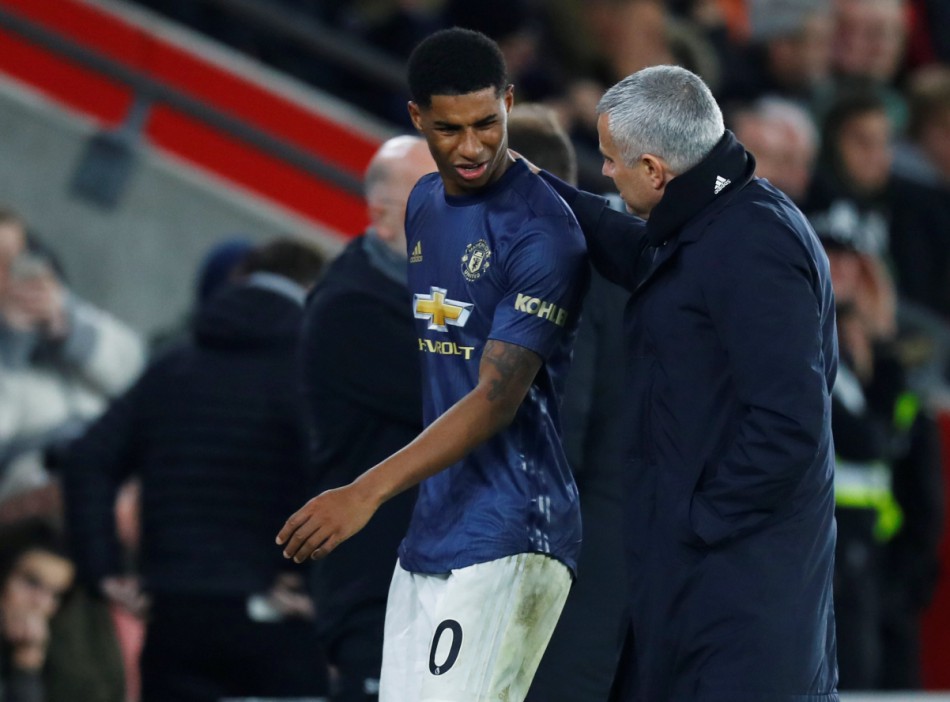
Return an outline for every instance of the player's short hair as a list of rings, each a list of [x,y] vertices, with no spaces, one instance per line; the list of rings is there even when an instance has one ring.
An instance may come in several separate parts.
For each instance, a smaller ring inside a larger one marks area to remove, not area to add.
[[[501,50],[493,40],[479,32],[455,27],[436,32],[419,43],[410,56],[408,64],[408,80],[411,99],[418,105],[425,108],[430,108],[432,95],[463,95],[493,87],[500,97],[508,84],[507,68]]]
[[[568,136],[558,121],[554,110],[543,105],[532,103],[523,103],[513,107],[509,115],[508,124],[508,145],[537,166],[570,183],[577,183],[577,166],[575,150]]]

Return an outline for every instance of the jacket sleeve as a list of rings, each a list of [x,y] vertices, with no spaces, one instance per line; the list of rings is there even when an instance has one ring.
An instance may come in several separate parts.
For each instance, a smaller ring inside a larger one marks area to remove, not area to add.
[[[605,198],[578,189],[545,171],[541,171],[541,176],[565,201],[572,210],[580,225],[586,241],[590,258],[597,271],[608,280],[632,291],[638,283],[637,262],[645,242],[645,221],[633,215],[614,210]]]
[[[80,578],[95,588],[103,577],[124,573],[122,550],[117,537],[114,508],[119,487],[133,472],[136,467],[141,438],[138,434],[139,397],[143,394],[143,384],[149,378],[147,374],[124,395],[117,399],[83,436],[70,445],[62,470],[66,518],[71,547]]]
[[[127,389],[141,372],[145,362],[145,347],[140,337],[124,323],[84,301],[72,296],[67,303],[67,313],[69,320],[69,332],[66,339],[58,345],[58,362],[77,371],[86,382],[106,396],[113,397]]]
[[[693,496],[690,513],[693,530],[709,545],[753,530],[790,499],[809,470],[823,473],[808,479],[822,480],[830,470],[820,459],[822,450],[830,452],[830,399],[825,373],[823,322],[832,312],[826,309],[817,264],[789,227],[775,219],[754,216],[732,224],[727,236],[721,236],[701,284],[712,322],[723,347],[728,366],[723,381],[732,384],[740,407],[730,443],[704,467],[703,478]],[[712,236],[722,232],[707,231]]]

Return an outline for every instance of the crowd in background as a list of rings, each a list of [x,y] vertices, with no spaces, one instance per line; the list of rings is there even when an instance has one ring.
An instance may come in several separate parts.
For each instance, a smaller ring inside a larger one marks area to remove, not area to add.
[[[319,674],[328,636],[351,591],[326,592],[332,569],[311,588],[299,568],[287,573],[270,541],[292,508],[328,481],[305,459],[309,412],[286,403],[299,379],[273,371],[294,365],[304,321],[302,299],[322,273],[320,257],[297,239],[257,246],[229,239],[210,252],[197,274],[195,311],[151,346],[124,323],[71,291],[54,253],[13,209],[0,209],[0,629],[0,700],[7,702],[138,700],[142,682],[202,659],[194,677],[216,673],[242,680],[241,695],[252,695],[269,673],[279,673],[289,687],[274,694],[323,696],[346,676]],[[836,296],[841,359],[833,406],[838,534],[835,587],[842,689],[912,689],[920,686],[919,622],[938,581],[938,544],[945,530],[940,448],[933,411],[947,405],[950,272],[950,5],[940,0],[276,0],[268,4],[335,28],[402,61],[417,42],[436,28],[457,25],[479,29],[500,42],[520,101],[549,107],[577,151],[577,177],[583,188],[604,193],[611,184],[599,174],[594,106],[608,85],[645,66],[676,62],[707,81],[724,109],[728,126],[756,157],[757,173],[784,191],[808,216],[828,253]],[[405,95],[381,89],[224,12],[216,4],[176,0],[140,0],[148,5],[358,105],[408,132]],[[392,280],[399,249],[372,242],[343,262],[363,256],[377,294]],[[173,627],[142,657],[147,616],[157,608],[196,625],[207,639]],[[325,401],[386,404],[354,378],[330,374]],[[226,492],[209,495],[201,476],[160,472],[177,463],[227,464],[234,472],[217,477]],[[373,175],[366,191],[375,230],[385,233],[385,204],[373,212]],[[329,658],[360,659],[361,650],[345,650],[341,634]],[[236,348],[241,359],[220,382],[221,360]],[[592,361],[590,376],[577,380],[593,394],[598,381]],[[613,290],[593,288],[620,315]],[[260,647],[268,647],[270,671],[258,671]],[[140,553],[139,514],[144,514],[146,553]],[[333,350],[344,358],[360,346],[341,343]],[[222,388],[201,386],[210,367]],[[612,321],[601,314],[593,323],[609,331]],[[415,431],[414,417],[407,417],[401,435]],[[258,459],[281,467],[260,472]],[[376,621],[355,620],[370,632]]]

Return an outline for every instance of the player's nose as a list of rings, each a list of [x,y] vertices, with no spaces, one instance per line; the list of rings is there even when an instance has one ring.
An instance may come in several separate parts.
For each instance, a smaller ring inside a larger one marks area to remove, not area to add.
[[[473,130],[467,129],[462,134],[458,149],[459,155],[473,162],[478,162],[482,149],[482,144]]]

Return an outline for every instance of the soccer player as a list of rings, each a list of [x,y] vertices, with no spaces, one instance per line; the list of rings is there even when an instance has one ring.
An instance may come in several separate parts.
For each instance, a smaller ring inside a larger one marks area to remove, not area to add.
[[[407,214],[410,289],[422,363],[425,430],[418,438],[346,486],[317,495],[289,519],[276,540],[295,561],[322,557],[364,525],[383,501],[423,480],[409,530],[401,545],[388,600],[380,702],[523,700],[570,588],[581,537],[577,492],[561,445],[558,412],[559,395],[587,279],[586,252],[576,219],[548,185],[508,155],[506,125],[514,95],[498,45],[480,33],[452,28],[430,36],[415,49],[409,61],[410,117],[427,141],[439,172],[421,178],[410,197]]]

